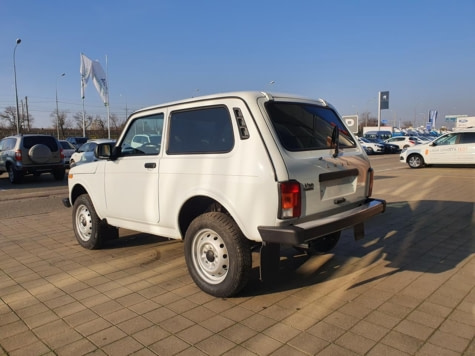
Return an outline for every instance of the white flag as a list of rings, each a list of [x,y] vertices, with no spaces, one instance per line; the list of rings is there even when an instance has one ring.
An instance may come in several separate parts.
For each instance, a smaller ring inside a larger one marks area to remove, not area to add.
[[[92,66],[92,76],[93,82],[95,86],[105,105],[108,105],[108,88],[106,75],[101,65],[98,61],[93,61]]]
[[[92,60],[88,58],[88,57],[81,53],[80,56],[81,65],[80,63],[81,84],[81,98],[84,99],[85,95],[84,91],[88,81],[92,74]]]
[[[95,86],[105,105],[108,105],[108,88],[106,75],[101,65],[97,60],[93,61],[85,55],[81,53],[81,63],[80,67],[81,81],[81,98],[84,99],[85,97],[85,88],[88,82],[89,78],[91,78]]]

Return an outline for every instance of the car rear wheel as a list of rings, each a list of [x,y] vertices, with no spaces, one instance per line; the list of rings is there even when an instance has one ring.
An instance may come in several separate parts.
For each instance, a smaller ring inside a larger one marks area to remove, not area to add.
[[[232,218],[222,213],[210,212],[197,217],[192,222],[186,232],[185,241],[185,257],[188,269],[193,280],[203,291],[217,297],[229,297],[238,293],[247,283],[252,268],[251,251],[249,242],[244,236]]]
[[[9,180],[12,184],[16,184],[21,182],[23,178],[23,176],[22,172],[15,169],[13,165],[10,164],[7,168],[9,179]]]
[[[423,157],[418,154],[413,154],[409,156],[407,160],[408,165],[412,168],[421,168],[423,165],[424,167],[424,161]]]

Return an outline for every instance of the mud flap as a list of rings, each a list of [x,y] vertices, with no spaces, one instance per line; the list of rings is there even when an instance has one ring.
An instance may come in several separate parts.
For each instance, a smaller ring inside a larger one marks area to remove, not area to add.
[[[280,258],[280,244],[274,243],[263,243],[260,249],[260,267],[259,272],[261,281],[273,281],[277,279],[279,270]]]
[[[359,240],[364,238],[365,231],[364,230],[364,223],[361,223],[354,226],[354,237],[355,241]]]

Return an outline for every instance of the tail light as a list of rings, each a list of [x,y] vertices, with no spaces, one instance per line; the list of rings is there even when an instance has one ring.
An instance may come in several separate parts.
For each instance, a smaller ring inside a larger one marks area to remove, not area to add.
[[[60,152],[60,156],[63,161],[64,159],[65,158],[63,149],[61,147]]]
[[[15,150],[15,160],[18,161],[22,161],[22,154],[21,150],[17,150],[16,152]]]
[[[367,176],[368,184],[367,197],[370,197],[372,194],[374,178],[374,170],[370,167],[368,171],[368,178]]]
[[[280,205],[279,218],[284,219],[300,217],[301,213],[301,185],[296,181],[289,181],[287,182],[283,182],[279,184],[280,201]]]

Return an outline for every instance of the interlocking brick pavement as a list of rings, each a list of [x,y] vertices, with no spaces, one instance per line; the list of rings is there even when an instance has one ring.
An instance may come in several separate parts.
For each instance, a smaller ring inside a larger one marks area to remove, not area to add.
[[[248,287],[238,297],[225,299],[210,297],[196,287],[187,272],[182,243],[128,231],[121,231],[122,238],[97,251],[85,250],[75,242],[71,222],[71,210],[65,208],[30,216],[2,218],[0,225],[0,355],[340,355],[475,355],[475,262],[474,225],[475,177],[473,169],[458,171],[446,168],[432,168],[425,170],[406,170],[377,174],[374,196],[388,199],[388,210],[366,224],[366,239],[354,242],[349,231],[344,232],[338,246],[330,254],[308,257],[295,250],[283,248],[278,281],[271,284],[259,283],[256,272]]]

